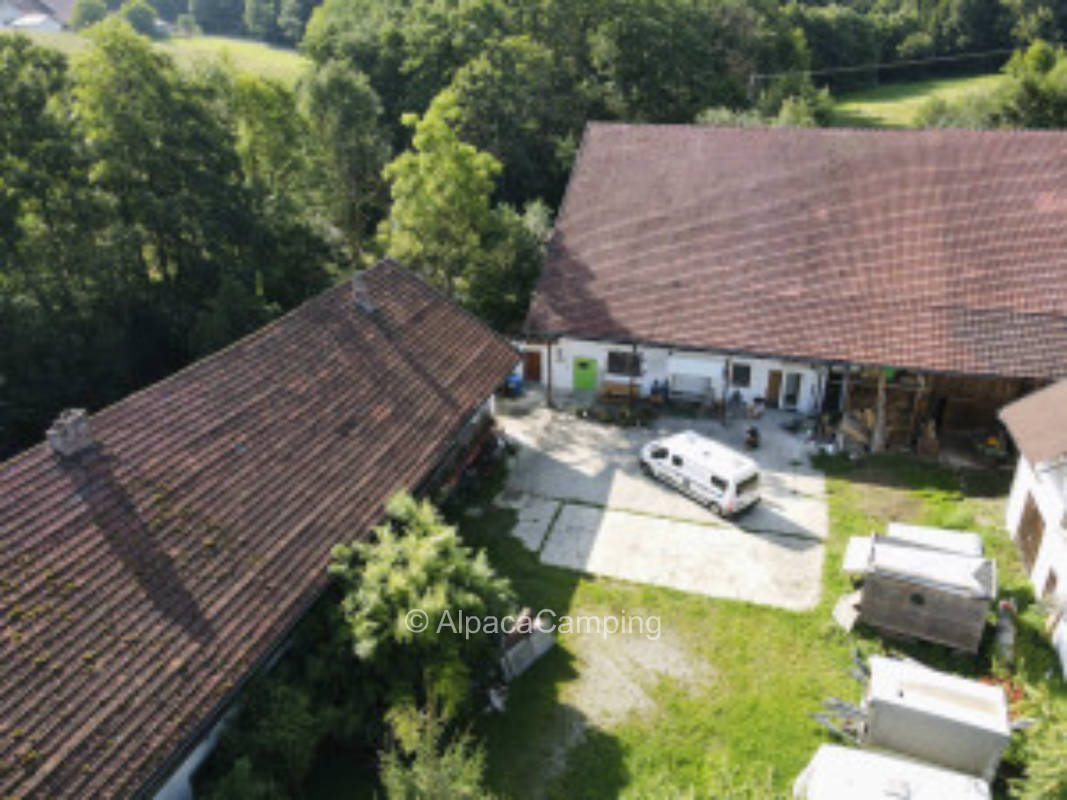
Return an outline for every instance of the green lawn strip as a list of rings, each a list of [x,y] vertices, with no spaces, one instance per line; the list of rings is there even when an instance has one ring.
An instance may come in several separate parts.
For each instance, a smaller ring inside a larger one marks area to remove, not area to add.
[[[188,68],[221,60],[232,64],[236,70],[279,81],[292,86],[310,65],[310,60],[295,50],[277,47],[253,40],[218,36],[195,36],[191,37],[173,37],[156,42],[156,48],[172,57],[179,66]],[[80,34],[72,32],[35,32],[28,34],[37,44],[58,50],[70,57],[86,49],[90,41]]]
[[[969,93],[992,91],[1005,77],[999,73],[985,75],[887,84],[875,88],[841,96],[835,104],[831,124],[838,126],[862,127],[903,128],[913,127],[916,114],[923,103],[932,98],[937,97],[951,102]]]
[[[504,797],[583,797],[708,796],[708,786],[723,786],[724,766],[735,771],[744,787],[770,780],[774,793],[784,793],[817,746],[829,738],[810,717],[831,694],[856,702],[860,688],[847,674],[851,652],[899,652],[963,674],[985,674],[990,668],[991,637],[978,657],[956,654],[937,646],[888,640],[864,628],[847,636],[829,617],[835,601],[852,586],[839,567],[849,537],[883,531],[889,519],[970,529],[982,534],[990,554],[997,558],[1001,585],[1024,605],[1018,646],[1027,676],[1043,680],[1055,663],[1016,554],[1003,529],[1002,513],[1009,474],[959,473],[910,458],[887,456],[856,463],[841,459],[819,459],[826,472],[830,519],[820,604],[813,612],[799,613],[588,576],[541,564],[509,535],[516,513],[489,507],[483,515],[461,519],[463,535],[473,546],[486,547],[496,568],[511,577],[522,603],[564,614],[600,609],[659,615],[664,635],[708,669],[706,680],[693,687],[662,679],[645,688],[656,703],[653,713],[634,713],[606,730],[591,730],[567,753],[565,766],[554,776],[546,767],[574,719],[560,701],[580,675],[575,636],[557,636],[558,647],[512,685],[508,713],[480,718],[476,727],[487,748],[490,786]]]

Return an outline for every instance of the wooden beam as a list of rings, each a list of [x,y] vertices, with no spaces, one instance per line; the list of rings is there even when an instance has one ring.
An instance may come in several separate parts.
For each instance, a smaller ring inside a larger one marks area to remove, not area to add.
[[[884,452],[886,443],[886,376],[883,369],[879,374],[874,426],[871,439],[871,453],[877,453]]]

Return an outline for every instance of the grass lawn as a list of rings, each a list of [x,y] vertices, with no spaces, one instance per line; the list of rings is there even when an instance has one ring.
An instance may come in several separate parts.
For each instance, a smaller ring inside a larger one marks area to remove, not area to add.
[[[876,88],[841,96],[834,105],[832,124],[836,126],[903,128],[913,127],[916,113],[924,102],[935,97],[953,101],[969,93],[990,91],[1004,80],[1004,75],[997,74],[888,84]]]
[[[238,71],[252,73],[292,85],[310,64],[309,60],[297,51],[278,47],[254,40],[216,36],[195,36],[191,37],[174,37],[157,42],[155,46],[172,57],[178,65],[187,67],[217,59],[229,60]],[[29,34],[37,43],[57,49],[69,56],[84,50],[90,44],[83,36],[72,32],[34,33]]]
[[[797,613],[587,576],[541,565],[509,535],[515,515],[483,501],[484,513],[461,518],[460,527],[469,543],[487,549],[496,568],[510,576],[523,604],[564,614],[601,613],[658,615],[662,622],[662,637],[653,643],[638,637],[559,634],[558,646],[512,685],[507,713],[479,718],[477,731],[486,743],[491,787],[503,797],[726,797],[759,800],[785,795],[795,776],[827,735],[809,717],[830,694],[856,702],[860,688],[846,673],[854,646],[863,653],[900,651],[966,675],[989,671],[989,645],[975,658],[932,646],[887,642],[868,630],[847,635],[830,620],[831,607],[851,585],[839,569],[847,537],[882,530],[889,519],[978,530],[997,559],[1002,588],[1026,604],[1032,597],[1015,553],[1001,526],[1008,475],[953,472],[908,458],[886,456],[857,464],[826,458],[821,465],[828,473],[831,530],[826,550],[822,601],[813,612]],[[1040,633],[1041,619],[1033,609],[1023,615],[1018,648],[1027,653],[1026,672],[1035,679],[1044,677],[1056,659]],[[627,664],[645,665],[622,676]]]

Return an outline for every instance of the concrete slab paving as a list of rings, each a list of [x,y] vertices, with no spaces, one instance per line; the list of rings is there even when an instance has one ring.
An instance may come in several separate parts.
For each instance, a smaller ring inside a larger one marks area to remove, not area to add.
[[[511,535],[520,540],[527,549],[533,552],[540,550],[548,530],[560,507],[560,501],[521,493],[508,492],[500,503],[517,511],[517,520]]]
[[[798,610],[810,609],[818,602],[823,549],[819,541],[789,536],[747,533],[731,526],[706,525],[567,503],[563,508],[540,554],[544,563],[606,576],[667,587],[710,596],[734,599]]]
[[[641,447],[651,439],[689,428],[740,450],[747,421],[733,420],[725,429],[718,421],[665,418],[653,429],[625,429],[591,422],[542,407],[521,417],[500,417],[504,430],[521,446],[508,484],[511,489],[529,494],[704,523],[717,522],[718,518],[700,504],[642,473],[636,460]],[[759,506],[731,522],[745,530],[825,539],[829,527],[824,477],[809,465],[804,442],[780,428],[785,415],[771,415],[753,424],[760,425],[763,443],[759,449],[748,453],[761,465],[763,499]]]
[[[512,498],[539,498],[545,504],[523,499],[515,534],[531,549],[541,546],[541,561],[578,570],[700,593],[796,609],[810,608],[817,602],[828,518],[825,484],[822,474],[810,466],[805,443],[781,427],[791,416],[773,411],[758,421],[732,420],[725,426],[716,420],[663,417],[650,429],[627,429],[597,423],[529,403],[512,416],[503,402],[497,408],[503,430],[521,446],[511,469],[507,493]],[[748,453],[760,464],[762,503],[735,520],[722,520],[696,502],[641,472],[637,460],[640,448],[652,439],[689,428],[742,451],[745,427],[755,423],[761,430],[761,447]],[[557,514],[553,502],[564,504],[545,540],[544,521]]]

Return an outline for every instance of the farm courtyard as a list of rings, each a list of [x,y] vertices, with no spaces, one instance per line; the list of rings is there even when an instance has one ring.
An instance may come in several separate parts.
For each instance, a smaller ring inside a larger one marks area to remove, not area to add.
[[[1001,525],[1009,473],[951,470],[903,456],[873,457],[858,463],[820,456],[817,466],[824,471],[828,526],[824,542],[811,540],[822,564],[805,578],[814,582],[814,607],[793,610],[642,583],[552,565],[543,553],[554,537],[567,534],[565,509],[583,510],[602,519],[616,513],[631,514],[661,490],[656,484],[604,493],[601,499],[581,495],[583,483],[571,475],[572,500],[538,507],[518,491],[533,473],[529,461],[552,456],[536,450],[546,438],[521,443],[508,471],[456,516],[463,536],[472,545],[486,548],[495,567],[510,577],[523,605],[573,616],[659,617],[659,637],[633,627],[628,635],[557,633],[557,646],[511,686],[507,712],[479,718],[478,733],[487,744],[490,787],[502,797],[702,797],[767,798],[787,796],[792,781],[827,734],[810,718],[830,695],[857,701],[860,687],[847,675],[853,653],[905,652],[937,667],[968,675],[988,674],[991,668],[990,636],[977,657],[955,654],[938,647],[888,640],[862,628],[848,635],[831,620],[831,607],[851,585],[839,568],[848,537],[883,530],[889,519],[978,531],[998,563],[1002,592],[1021,600],[1019,643],[1025,679],[1045,679],[1055,661],[1043,638],[1040,612],[1033,605],[1017,556]],[[607,462],[619,459],[619,436],[651,436],[571,419],[557,430],[560,453],[600,440]],[[734,524],[705,522],[694,526],[706,537],[761,537]],[[666,419],[656,425],[710,426],[718,422]],[[501,425],[512,432],[532,424],[504,418]],[[647,535],[663,535],[652,515]],[[797,474],[817,472],[794,463]],[[633,482],[651,480],[635,473]]]

